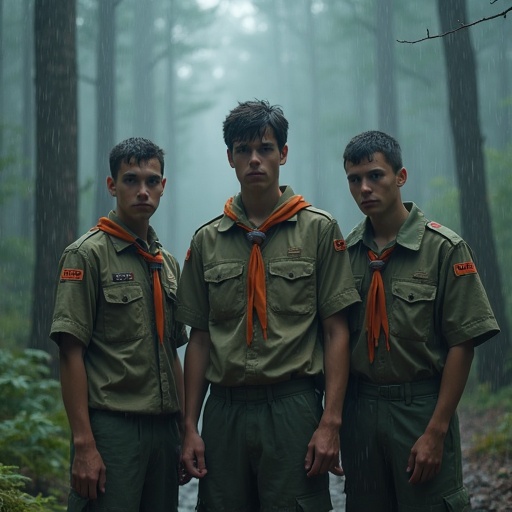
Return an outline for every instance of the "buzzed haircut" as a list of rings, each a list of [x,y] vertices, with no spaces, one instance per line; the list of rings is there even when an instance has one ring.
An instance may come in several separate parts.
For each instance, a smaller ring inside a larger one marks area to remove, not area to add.
[[[137,137],[133,137],[124,140],[112,148],[109,157],[110,172],[113,179],[117,180],[118,171],[123,163],[129,164],[133,159],[138,164],[149,161],[151,159],[156,158],[160,164],[162,177],[164,173],[164,151],[150,140],[145,138]]]
[[[373,160],[373,155],[378,152],[384,155],[387,162],[392,168],[396,175],[403,167],[401,148],[396,139],[383,132],[374,130],[372,131],[366,131],[353,137],[347,145],[343,155],[344,165],[345,169],[347,162],[357,165],[364,159],[371,161]]]
[[[281,152],[287,141],[288,129],[288,122],[284,115],[282,108],[277,105],[271,106],[267,100],[254,100],[241,103],[239,102],[237,107],[230,111],[223,123],[223,134],[226,145],[231,152],[235,142],[252,141],[258,138],[261,139],[265,134],[266,130],[270,127],[272,128],[276,139],[279,151]]]

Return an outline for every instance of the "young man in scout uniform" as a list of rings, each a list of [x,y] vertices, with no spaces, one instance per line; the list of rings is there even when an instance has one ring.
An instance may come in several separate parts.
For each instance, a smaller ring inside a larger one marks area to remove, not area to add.
[[[178,297],[178,319],[192,327],[185,357],[186,412],[183,460],[189,473],[199,479],[198,511],[302,511],[321,512],[332,509],[328,487],[328,471],[339,475],[339,426],[348,373],[348,332],[344,309],[358,300],[343,239],[336,221],[327,213],[313,208],[289,187],[279,187],[279,167],[285,164],[288,152],[287,137],[288,124],[281,109],[264,101],[242,102],[228,114],[223,125],[228,160],[240,183],[240,193],[226,202],[223,214],[198,229],[193,238],[184,266]],[[211,391],[204,410],[201,437],[197,425],[208,383]],[[316,387],[325,367],[325,409]]]
[[[50,337],[59,344],[62,394],[72,433],[71,489],[68,504],[68,511],[96,510],[151,511],[178,511],[178,476],[180,436],[178,427],[183,398],[183,381],[181,365],[176,349],[187,341],[185,329],[175,318],[175,304],[180,268],[174,257],[163,249],[149,221],[158,207],[165,185],[163,151],[149,140],[132,137],[115,146],[110,153],[111,176],[107,178],[108,189],[116,201],[116,209],[100,219],[97,226],[66,248],[61,259],[54,315]]]
[[[457,234],[435,222],[429,222],[414,203],[402,203],[401,188],[407,181],[407,172],[402,164],[401,149],[396,140],[383,132],[369,131],[354,137],[344,151],[344,165],[351,194],[366,217],[348,236],[347,243],[353,272],[362,301],[350,308],[351,378],[346,400],[342,430],[342,462],[346,477],[346,512],[437,511],[469,511],[469,498],[462,479],[460,441],[456,408],[466,383],[475,347],[497,334],[499,330],[468,246]]]

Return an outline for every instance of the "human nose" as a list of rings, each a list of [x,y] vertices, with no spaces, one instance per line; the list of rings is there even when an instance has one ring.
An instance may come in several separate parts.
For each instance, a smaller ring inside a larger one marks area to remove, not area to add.
[[[250,158],[250,165],[258,164],[261,162],[260,157],[258,150],[255,149],[251,151]]]
[[[137,192],[138,197],[143,198],[147,198],[149,194],[146,185],[143,183],[142,183]]]
[[[365,178],[363,178],[361,182],[361,191],[363,194],[367,194],[371,193],[372,190],[371,185],[369,180]]]

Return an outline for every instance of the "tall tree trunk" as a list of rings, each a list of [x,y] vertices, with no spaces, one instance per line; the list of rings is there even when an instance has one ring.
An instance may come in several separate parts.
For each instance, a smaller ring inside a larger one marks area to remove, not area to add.
[[[30,184],[28,191],[23,193],[21,203],[22,207],[21,218],[23,229],[22,233],[25,238],[30,239],[33,237],[34,228],[33,221],[34,208],[33,193],[34,166],[35,162],[34,145],[35,128],[34,123],[34,51],[33,31],[28,31],[23,39],[23,107],[22,111],[23,127],[22,143],[23,159],[23,178],[27,184]],[[32,26],[33,14],[33,4],[32,0],[24,0],[23,11],[23,18],[28,21],[27,26]]]
[[[106,179],[109,174],[108,158],[110,150],[114,144],[115,122],[115,47],[116,35],[115,12],[116,0],[98,0],[98,31],[96,97],[97,124],[96,131],[96,167],[95,171],[96,177],[96,195],[92,223],[95,223],[100,216],[106,215],[113,206],[113,200],[107,189]]]
[[[511,38],[510,35],[510,20],[499,20],[500,26],[499,28],[501,36],[499,40],[497,51],[498,57],[498,96],[499,100],[498,105],[497,118],[498,148],[503,149],[509,144],[512,144],[512,108],[511,101],[512,95],[510,71],[510,66],[507,56],[509,52]]]
[[[323,170],[321,169],[322,137],[320,131],[320,119],[319,74],[317,64],[318,60],[316,56],[316,35],[314,15],[312,11],[313,7],[313,0],[306,1],[306,21],[307,31],[306,35],[308,64],[310,81],[310,86],[309,90],[310,97],[309,101],[310,109],[310,139],[311,167],[313,176],[313,180],[310,201],[317,206],[322,207],[324,198],[320,198],[320,191],[326,189],[320,185],[321,181],[320,177]]]
[[[135,2],[135,14],[138,30],[133,31],[133,42],[134,96],[133,100],[134,104],[133,113],[134,111],[133,127],[134,135],[153,139],[155,132],[154,81],[153,59],[154,49],[153,33],[154,29],[153,24],[154,20],[153,9],[154,0],[147,0]]]
[[[166,171],[168,183],[165,194],[168,207],[169,214],[166,219],[167,229],[171,237],[171,242],[170,249],[173,253],[177,247],[177,242],[176,238],[177,228],[178,209],[177,186],[178,175],[180,171],[179,158],[179,151],[177,145],[177,111],[176,72],[176,57],[175,44],[173,36],[177,13],[176,12],[176,0],[168,0],[167,16],[169,39],[167,58],[167,73],[166,92],[165,96],[166,102],[165,110],[166,114],[166,126],[168,130],[168,139],[166,151]]]
[[[75,239],[77,227],[77,77],[76,62],[76,0],[37,0],[35,4],[34,30],[35,38],[36,136],[36,157],[37,161],[35,197],[36,207],[35,225],[36,261],[35,265],[31,339],[29,345],[34,348],[45,350],[55,355],[56,351],[48,336],[52,318],[57,265],[63,249]],[[54,375],[57,375],[57,363],[55,359],[52,367]]]
[[[488,202],[484,155],[479,115],[475,58],[469,30],[460,30],[443,38],[443,43],[447,73],[450,118],[454,145],[461,217],[462,235],[474,250],[478,269],[502,331],[501,335],[486,343],[478,351],[478,375],[480,382],[489,382],[494,390],[505,384],[504,357],[509,341],[509,330],[505,313],[501,279],[493,234],[492,224]],[[466,5],[465,0],[437,0],[442,33],[451,30],[467,20]]]
[[[377,76],[376,80],[377,86],[378,122],[379,129],[399,139],[398,126],[397,99],[397,91],[395,57],[394,46],[395,42],[393,34],[393,0],[376,0],[376,13],[377,17],[376,24],[376,37],[377,49],[376,54]]]

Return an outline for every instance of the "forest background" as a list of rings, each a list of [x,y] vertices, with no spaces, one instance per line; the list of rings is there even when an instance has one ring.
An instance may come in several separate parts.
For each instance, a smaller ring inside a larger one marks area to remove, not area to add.
[[[109,149],[125,137],[140,136],[152,139],[166,151],[166,191],[153,223],[164,245],[182,262],[195,228],[221,213],[225,200],[239,189],[222,140],[222,120],[238,101],[259,98],[282,106],[290,123],[288,163],[281,170],[281,180],[338,219],[345,236],[362,216],[348,193],[341,152],[352,135],[368,129],[381,129],[399,139],[409,177],[402,196],[417,203],[429,218],[458,231],[472,246],[477,264],[503,333],[477,350],[477,359],[469,387],[485,389],[495,394],[509,388],[512,377],[510,338],[512,274],[507,267],[512,258],[511,199],[512,123],[512,3],[507,0],[445,0],[415,2],[391,0],[0,0],[0,289],[0,390],[5,398],[0,409],[0,463],[18,466],[32,479],[31,490],[59,494],[55,475],[62,475],[68,433],[58,394],[56,349],[48,339],[58,258],[64,248],[114,206],[106,192]]]

